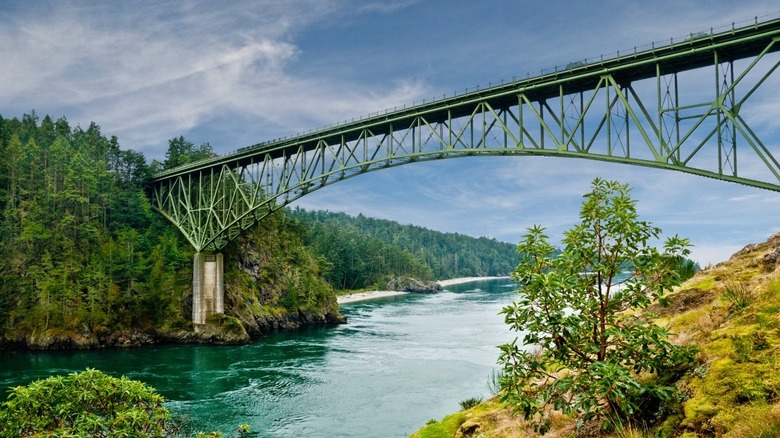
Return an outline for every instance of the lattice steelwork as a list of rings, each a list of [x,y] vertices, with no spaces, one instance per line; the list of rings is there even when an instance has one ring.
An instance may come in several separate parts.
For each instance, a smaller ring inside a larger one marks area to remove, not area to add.
[[[535,155],[583,158],[677,170],[780,192],[780,147],[770,125],[761,119],[759,109],[749,107],[759,93],[777,92],[778,78],[772,76],[780,64],[780,19],[722,31],[693,34],[687,40],[604,60],[574,63],[558,71],[449,97],[403,109],[384,112],[357,121],[290,138],[258,144],[221,157],[160,173],[154,177],[154,207],[180,228],[197,250],[217,251],[244,230],[273,211],[314,190],[366,172],[419,161],[479,155]]]

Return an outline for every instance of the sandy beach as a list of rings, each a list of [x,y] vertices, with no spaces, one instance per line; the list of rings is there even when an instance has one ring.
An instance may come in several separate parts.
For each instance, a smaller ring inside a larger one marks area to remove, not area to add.
[[[488,277],[468,277],[458,278],[446,280],[441,280],[436,282],[444,288],[445,287],[452,285],[470,282],[474,281],[487,280],[492,280],[506,278],[510,278],[506,276],[492,276]]]
[[[368,291],[357,293],[337,296],[337,302],[339,305],[349,303],[374,299],[398,295],[408,294],[410,292],[396,291]]]
[[[380,298],[398,295],[408,294],[410,292],[394,291],[368,291],[364,292],[338,296],[337,301],[339,305],[343,304]],[[448,286],[458,284],[482,280],[488,280],[505,278],[509,277],[464,277],[462,278],[458,278],[438,281],[436,282],[444,288]]]

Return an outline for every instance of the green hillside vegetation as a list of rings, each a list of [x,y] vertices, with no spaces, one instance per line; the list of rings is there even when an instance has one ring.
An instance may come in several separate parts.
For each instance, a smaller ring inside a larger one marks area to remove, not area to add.
[[[656,322],[672,333],[672,343],[697,347],[699,351],[694,369],[683,376],[676,384],[678,395],[664,407],[652,423],[645,425],[625,423],[615,425],[618,431],[603,436],[619,437],[727,437],[744,438],[780,436],[780,268],[780,233],[759,244],[752,244],[732,256],[730,260],[701,271],[665,297],[666,306],[657,303],[647,309],[657,315]],[[538,436],[533,426],[494,397],[474,407],[448,416],[440,421],[433,420],[411,436],[419,438],[446,437],[509,437]],[[574,437],[576,429],[574,418],[554,412],[547,437]]]
[[[142,153],[121,148],[117,138],[105,136],[94,122],[86,129],[70,126],[66,119],[39,118],[34,112],[19,118],[0,118],[0,222],[0,338],[0,348],[90,348],[108,346],[132,346],[155,342],[245,342],[270,331],[295,328],[301,325],[341,322],[334,289],[357,289],[381,286],[392,277],[409,277],[426,280],[467,276],[508,275],[518,260],[513,245],[489,239],[442,233],[392,222],[325,212],[277,211],[225,247],[225,316],[214,316],[208,329],[195,334],[191,322],[191,289],[193,249],[177,229],[152,210],[146,189],[152,173],[213,156],[210,144],[195,145],[181,136],[170,140],[164,161],[148,163]]]
[[[515,245],[484,237],[477,238],[455,233],[441,233],[417,226],[401,224],[391,221],[324,211],[307,211],[300,208],[289,211],[290,216],[303,222],[309,230],[304,242],[322,256],[329,266],[326,276],[331,285],[339,289],[357,289],[382,286],[389,276],[406,276],[426,280],[479,276],[505,276],[510,274],[519,260]]]
[[[9,389],[8,401],[0,402],[0,437],[98,437],[152,437],[175,436],[176,428],[169,412],[162,403],[166,400],[152,388],[139,381],[131,380],[126,377],[114,378],[92,368],[85,371],[64,376],[54,376],[25,385]]]
[[[170,167],[212,155],[209,144],[196,146],[181,137],[170,140],[165,162],[148,165],[142,153],[121,149],[117,137],[105,137],[94,122],[87,129],[70,127],[66,119],[38,118],[35,113],[0,121],[0,219],[0,347],[61,348],[88,348],[111,345],[138,345],[160,340],[195,342],[247,341],[249,336],[280,328],[296,327],[302,323],[340,321],[334,291],[321,277],[320,259],[303,246],[301,228],[277,213],[226,248],[226,312],[243,322],[238,328],[231,316],[216,320],[214,329],[198,337],[191,326],[191,286],[193,249],[173,226],[152,210],[144,187],[154,168]],[[219,334],[232,327],[228,337]]]

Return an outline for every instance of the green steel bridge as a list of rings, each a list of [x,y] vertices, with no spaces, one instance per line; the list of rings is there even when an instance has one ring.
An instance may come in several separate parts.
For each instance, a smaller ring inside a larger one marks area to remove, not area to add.
[[[696,33],[605,57],[582,60],[532,76],[440,97],[423,103],[382,111],[348,122],[291,137],[264,142],[224,155],[161,172],[153,177],[153,206],[181,230],[197,252],[195,257],[193,321],[202,324],[209,313],[222,312],[222,258],[218,252],[239,234],[274,211],[315,190],[363,173],[421,161],[484,155],[546,156],[590,159],[680,171],[780,192],[780,137],[766,118],[760,97],[777,86],[780,44],[780,17],[764,21],[757,18],[745,24]]]

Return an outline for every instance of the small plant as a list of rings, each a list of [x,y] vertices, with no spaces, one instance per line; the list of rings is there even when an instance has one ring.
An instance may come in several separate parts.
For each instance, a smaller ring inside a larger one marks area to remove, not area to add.
[[[752,339],[753,349],[756,351],[765,350],[771,347],[771,345],[766,336],[764,332],[757,331],[752,335]]]
[[[242,436],[244,435],[250,431],[251,427],[249,424],[245,423],[243,424],[241,424],[237,429],[237,433],[240,435],[238,436]]]
[[[684,257],[678,257],[678,265],[677,269],[678,281],[683,282],[689,279],[694,276],[698,272],[702,270],[699,264],[692,260]]]
[[[752,300],[752,294],[748,287],[743,282],[737,282],[735,283],[730,283],[725,286],[725,290],[721,296],[721,299],[725,300],[729,305],[731,311],[739,311],[749,306]]]
[[[459,402],[460,405],[462,410],[466,410],[474,407],[482,403],[483,399],[482,397],[472,397],[466,399]]]
[[[734,348],[734,352],[740,362],[749,360],[753,351],[753,344],[750,339],[745,338],[740,336],[731,336],[731,341]]]
[[[693,375],[700,378],[704,378],[709,370],[710,365],[709,363],[705,363],[705,364],[700,365],[693,370]]]
[[[638,429],[630,424],[624,425],[618,419],[613,426],[613,430],[615,430],[617,438],[650,438],[654,436],[651,433],[645,430]]]

